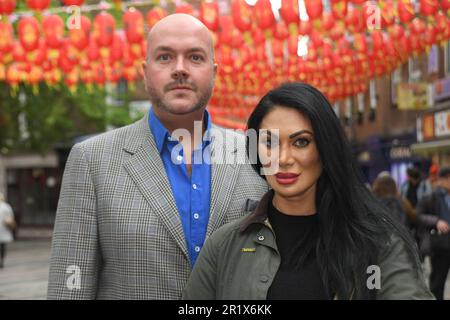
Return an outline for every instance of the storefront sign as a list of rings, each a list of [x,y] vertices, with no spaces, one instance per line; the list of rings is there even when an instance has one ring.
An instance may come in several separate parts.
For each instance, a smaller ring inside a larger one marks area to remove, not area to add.
[[[450,110],[445,110],[437,112],[436,112],[434,116],[435,124],[435,137],[437,137],[450,136]]]
[[[410,158],[411,156],[411,151],[409,147],[405,146],[402,146],[398,147],[392,147],[389,154],[391,159],[395,160],[396,159],[401,159]]]
[[[397,100],[398,108],[402,110],[417,110],[426,109],[431,106],[430,101],[431,91],[427,83],[399,83],[397,89]]]
[[[435,81],[433,85],[434,87],[434,100],[437,101],[444,100],[450,98],[450,77],[446,77]]]

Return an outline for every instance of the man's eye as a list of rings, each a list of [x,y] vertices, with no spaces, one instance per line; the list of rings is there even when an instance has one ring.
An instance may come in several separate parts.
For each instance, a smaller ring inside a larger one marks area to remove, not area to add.
[[[308,139],[302,138],[300,138],[296,140],[294,144],[298,147],[302,147],[301,148],[308,146],[306,145],[309,145],[310,141]]]
[[[199,55],[192,55],[191,58],[192,60],[197,62],[202,61],[203,61],[203,57]]]
[[[161,61],[168,61],[170,59],[170,55],[168,54],[161,54],[163,55],[159,55],[157,59]]]

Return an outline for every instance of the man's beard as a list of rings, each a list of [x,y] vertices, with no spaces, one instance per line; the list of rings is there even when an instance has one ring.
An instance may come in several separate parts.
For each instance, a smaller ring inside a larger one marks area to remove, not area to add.
[[[188,110],[183,112],[177,112],[169,105],[164,102],[162,98],[152,86],[148,86],[148,92],[153,106],[160,109],[172,114],[181,115],[188,114],[199,110],[205,107],[210,99],[213,91],[214,82],[211,82],[211,84],[207,91],[201,96],[197,103]],[[185,85],[185,82],[178,82],[176,83],[172,83],[164,87],[164,93],[169,92],[170,88],[176,85]],[[195,85],[191,85],[194,91],[199,89]]]

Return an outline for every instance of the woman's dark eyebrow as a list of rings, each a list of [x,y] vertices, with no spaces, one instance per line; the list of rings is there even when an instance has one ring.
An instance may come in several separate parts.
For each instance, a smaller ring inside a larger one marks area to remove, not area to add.
[[[294,133],[290,135],[289,136],[290,140],[291,139],[299,135],[305,133],[309,133],[307,134],[313,135],[313,133],[311,131],[307,130],[301,130],[299,131]]]

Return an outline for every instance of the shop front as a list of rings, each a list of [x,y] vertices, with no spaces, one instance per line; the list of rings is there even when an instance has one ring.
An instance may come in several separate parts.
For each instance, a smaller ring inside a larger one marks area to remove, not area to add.
[[[418,115],[416,129],[417,143],[411,146],[414,154],[433,159],[432,162],[441,166],[450,164],[450,77],[438,80],[434,84],[435,98],[435,104],[434,108],[423,112]]]

